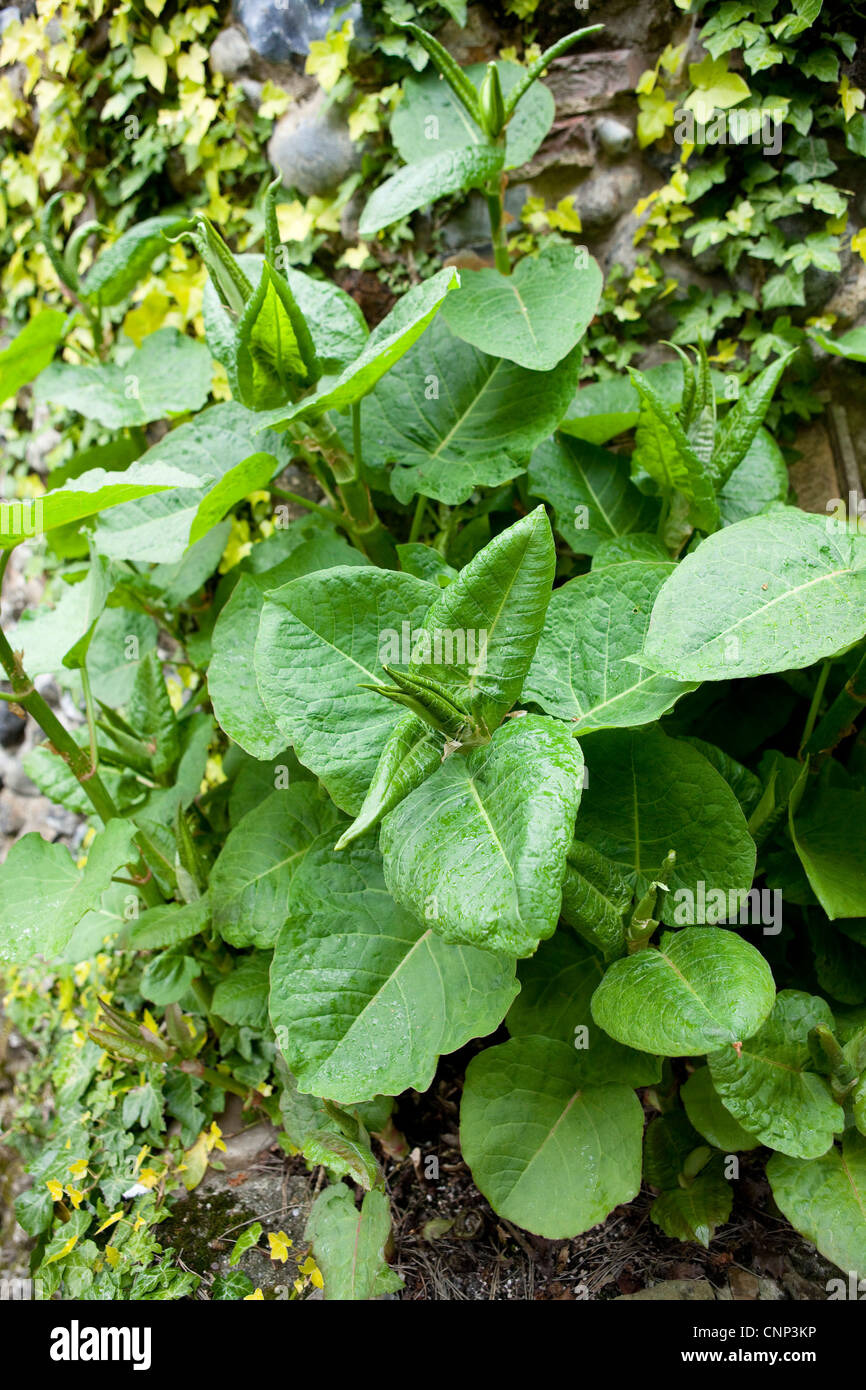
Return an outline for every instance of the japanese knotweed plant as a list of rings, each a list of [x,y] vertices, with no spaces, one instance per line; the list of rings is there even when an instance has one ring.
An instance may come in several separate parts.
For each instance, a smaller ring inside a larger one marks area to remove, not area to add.
[[[581,338],[601,286],[592,262],[550,284],[525,260],[513,273],[444,271],[409,291],[372,334],[342,291],[282,264],[270,222],[263,257],[235,257],[200,214],[170,234],[190,236],[211,273],[205,313],[209,349],[224,365],[236,399],[182,419],[127,469],[74,477],[42,498],[41,530],[88,524],[89,567],[71,565],[54,609],[23,620],[0,644],[12,701],[36,717],[49,739],[26,764],[41,789],[94,820],[83,863],[33,834],[16,843],[0,873],[0,959],[84,957],[100,927],[142,967],[91,1035],[119,1059],[252,1093],[235,1051],[277,1047],[272,1109],[292,1146],[335,1179],[315,1203],[309,1231],[328,1297],[370,1298],[396,1286],[383,1254],[390,1226],[384,1174],[369,1136],[399,1152],[390,1114],[396,1097],[431,1085],[441,1056],[473,1043],[462,1102],[461,1147],[478,1186],[501,1216],[547,1238],[573,1237],[651,1184],[654,1219],[669,1236],[707,1243],[730,1211],[741,1152],[764,1147],[778,1207],[841,1268],[866,1274],[866,888],[859,860],[866,821],[866,761],[855,728],[866,697],[866,542],[857,527],[788,506],[785,462],[762,423],[787,359],[777,359],[731,403],[703,351],[621,381],[576,392]],[[197,347],[157,336],[135,362],[46,366],[37,391],[118,431],[195,409],[169,354]],[[32,685],[45,670],[80,682],[88,727],[68,732]],[[304,519],[279,525],[280,474],[290,462],[307,464],[323,491]],[[273,508],[265,537],[224,562],[232,527],[253,525],[263,495]],[[204,1066],[204,1041],[228,1026],[239,1031],[220,1068]],[[157,638],[191,693],[170,698]],[[22,515],[3,531],[6,550],[28,535]],[[366,1193],[358,1209],[347,1176]]]

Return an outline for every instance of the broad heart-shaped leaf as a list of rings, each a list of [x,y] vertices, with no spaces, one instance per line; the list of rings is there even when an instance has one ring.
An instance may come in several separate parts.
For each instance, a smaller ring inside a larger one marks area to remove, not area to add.
[[[775,1153],[767,1163],[767,1174],[775,1201],[791,1224],[847,1275],[852,1272],[859,1278],[866,1278],[866,1138],[855,1130],[848,1130],[840,1148],[835,1146],[822,1156],[810,1161]]]
[[[240,958],[229,975],[218,983],[214,990],[211,1007],[214,1013],[233,1025],[262,1029],[266,1026],[268,1013],[270,955],[265,952],[257,952],[250,956]]]
[[[31,675],[60,671],[61,667],[76,668],[84,664],[97,622],[102,614],[113,583],[110,564],[104,557],[93,556],[85,576],[76,583],[64,587],[54,608],[43,606],[23,616],[10,635],[15,650],[23,653],[23,668]]]
[[[121,235],[118,240],[102,252],[88,272],[81,286],[82,296],[104,307],[121,303],[144,275],[157,255],[169,249],[164,234],[179,221],[175,215],[160,215],[140,222]]]
[[[791,810],[790,827],[795,848],[814,892],[830,919],[866,917],[866,877],[863,858],[866,832],[866,790],[825,786]]]
[[[313,782],[299,782],[273,792],[231,830],[214,867],[209,884],[213,925],[226,941],[235,946],[271,947],[288,916],[292,880],[314,841],[325,831],[333,835],[340,813]]]
[[[595,259],[579,259],[574,247],[557,243],[542,247],[538,256],[521,259],[510,276],[493,269],[463,271],[460,288],[446,300],[441,314],[453,332],[486,354],[507,359],[533,371],[549,371],[581,340],[598,306],[602,287],[602,274]]]
[[[562,1042],[540,1037],[522,1037],[484,1051],[470,1062],[466,1075],[461,1110],[461,1148],[475,1182],[499,1215],[534,1233],[554,1240],[572,1237],[603,1221],[615,1206],[633,1199],[640,1187],[643,1111],[633,1089],[622,1085],[594,1085],[590,1059]]]
[[[746,1131],[726,1108],[714,1086],[712,1075],[708,1066],[702,1066],[690,1076],[680,1092],[680,1096],[691,1124],[708,1143],[728,1154],[751,1150],[760,1146],[761,1140]]]
[[[147,337],[123,364],[107,363],[95,366],[56,362],[43,371],[34,392],[36,399],[65,407],[113,429],[143,425],[171,414],[198,410],[205,404],[211,385],[211,356],[204,344],[182,334],[176,328],[163,328]]]
[[[385,1262],[384,1251],[391,1229],[389,1201],[385,1193],[375,1188],[365,1193],[360,1211],[356,1207],[352,1190],[342,1183],[324,1189],[316,1199],[304,1235],[312,1243],[315,1260],[323,1275],[325,1300],[345,1300],[367,1301],[403,1288],[403,1279]]]
[[[499,176],[504,166],[504,152],[502,148],[488,145],[468,145],[461,149],[433,153],[428,158],[409,164],[377,187],[364,208],[359,223],[359,232],[362,237],[370,237],[408,215],[435,202],[442,197],[480,187]]]
[[[7,347],[0,352],[0,407],[16,394],[21,387],[34,379],[51,361],[64,332],[66,316],[61,309],[46,309],[34,315],[15,336]]]
[[[689,502],[689,518],[694,525],[705,531],[713,531],[718,527],[720,518],[713,485],[705,467],[692,449],[674,412],[640,373],[633,373],[633,380],[642,402],[631,463],[633,478],[645,473],[664,491],[681,493]]]
[[[659,894],[656,912],[668,926],[722,921],[740,907],[740,897],[751,888],[757,854],[742,809],[726,781],[691,744],[670,738],[656,725],[644,729],[599,731],[587,741],[588,780],[576,828],[576,837],[614,862],[640,897],[652,882],[670,849],[676,850],[676,866],[666,877],[668,892]]]
[[[659,507],[658,500],[641,493],[631,482],[628,459],[580,440],[558,436],[543,442],[533,455],[528,474],[529,495],[547,500],[554,509],[556,529],[576,555],[593,555],[601,543],[654,529]]]
[[[506,1025],[512,1037],[541,1036],[565,1042],[581,1053],[588,1079],[594,1084],[619,1083],[636,1087],[654,1084],[661,1080],[661,1058],[618,1045],[592,1021],[590,1000],[605,971],[604,961],[598,953],[566,931],[559,930],[519,967],[520,992],[506,1018]]]
[[[403,97],[392,117],[391,134],[398,152],[409,165],[427,159],[438,152],[460,150],[473,143],[481,145],[487,140],[448,84],[430,67],[421,77],[409,76],[403,84]],[[553,121],[555,109],[552,93],[540,82],[536,82],[521,100],[506,128],[505,169],[515,168],[527,162],[537,150]],[[504,97],[526,73],[521,65],[498,59],[496,63]],[[474,64],[462,70],[479,90],[487,71],[487,64]]]
[[[300,761],[318,775],[338,806],[355,816],[360,809],[386,739],[401,716],[400,708],[362,685],[382,683],[382,642],[400,640],[406,623],[410,633],[420,627],[438,590],[410,575],[377,569],[341,566],[293,581],[268,594],[263,608],[255,650],[256,679],[265,707],[287,743],[293,745]]]
[[[866,362],[866,328],[862,326],[851,330],[835,339],[828,338],[824,333],[814,333],[815,339],[830,355],[841,356],[857,362]]]
[[[34,500],[0,502],[0,549],[9,549],[34,536],[107,511],[134,500],[190,486],[195,480],[190,473],[161,460],[141,461],[131,464],[123,473],[107,472],[102,469],[93,470]]]
[[[553,934],[559,913],[566,856],[581,795],[583,760],[579,747],[564,724],[529,714],[499,727],[487,745],[449,756],[436,772],[400,803],[383,821],[381,837],[387,886],[397,902],[431,923],[444,939],[524,956],[533,954],[539,941]]]
[[[775,996],[773,978],[766,960],[753,946],[732,932],[710,926],[663,934],[659,947],[649,947],[613,962],[592,999],[593,1019],[616,1040],[638,1049],[673,1056],[698,1055],[750,1037],[770,1014]]]
[[[340,849],[375,825],[407,795],[438,768],[442,754],[442,739],[424,719],[409,709],[393,728],[385,744],[362,806],[354,822],[341,837],[336,847]]]
[[[347,293],[327,280],[316,280],[294,267],[286,267],[284,277],[309,330],[320,367],[325,373],[339,373],[363,351],[369,332],[360,308]],[[222,303],[209,278],[203,293],[202,309],[207,340],[212,353],[226,368],[231,378],[236,358],[236,321]],[[265,256],[247,253],[234,257],[251,284],[258,284],[262,278]]]
[[[741,1054],[729,1047],[709,1054],[708,1063],[713,1083],[723,1103],[744,1128],[768,1146],[794,1157],[809,1159],[820,1157],[832,1144],[834,1134],[844,1128],[844,1110],[832,1097],[826,1080],[812,1071],[807,1037],[811,1028],[821,1025],[834,1029],[833,1015],[825,1000],[792,989],[779,992],[773,1010],[758,1032],[743,1042]]]
[[[826,518],[780,506],[729,527],[703,541],[666,582],[656,600],[641,662],[680,680],[726,680],[806,667],[855,643],[866,633],[866,536],[833,528]]]
[[[291,451],[277,435],[269,433],[252,436],[260,417],[236,402],[223,402],[203,412],[192,422],[178,426],[151,448],[133,468],[146,470],[156,464],[173,466],[172,471],[183,470],[189,477],[186,485],[166,497],[148,498],[116,508],[100,518],[96,533],[97,548],[106,555],[127,561],[174,564],[182,558],[206,496],[217,484],[258,450],[275,456],[273,475],[291,461]]]
[[[217,721],[228,735],[254,758],[267,759],[274,757],[285,747],[286,739],[268,713],[258,689],[254,664],[255,644],[266,591],[286,583],[291,579],[338,565],[364,566],[366,559],[335,534],[325,534],[302,543],[280,564],[261,574],[242,574],[214,626],[212,655],[208,671],[208,688]]]
[[[0,871],[0,962],[30,961],[34,956],[56,957],[64,951],[79,920],[99,903],[112,878],[137,852],[133,846],[134,825],[118,818],[111,821],[92,841],[84,869],[79,869],[65,845],[47,843],[36,831],[26,834],[12,846]]]
[[[530,372],[512,362],[488,356],[455,336],[441,319],[435,320],[422,340],[379,385],[364,404],[362,417],[363,457],[373,481],[407,504],[417,492],[453,506],[467,500],[476,486],[494,486],[523,472],[535,448],[553,431],[575,388],[582,350],[578,346],[550,372]],[[395,464],[388,478],[385,465]]]
[[[575,721],[575,735],[603,728],[639,725],[655,721],[671,708],[679,697],[697,686],[673,681],[625,660],[641,651],[656,595],[676,566],[671,562],[645,563],[623,563],[577,577],[553,592],[545,622],[521,698],[536,703],[550,715]]]
[[[447,689],[456,703],[469,710],[491,732],[518,699],[545,619],[556,563],[553,539],[545,510],[540,506],[499,535],[477,553],[431,607],[413,647],[409,673],[432,677]]]
[[[360,354],[335,378],[323,378],[315,391],[288,409],[259,413],[260,428],[271,426],[282,430],[292,421],[318,416],[330,410],[344,410],[370,393],[380,379],[402,358],[435,318],[447,293],[458,286],[460,282],[456,269],[448,268],[438,272],[428,280],[410,289],[397,303],[389,315],[373,330]]]
[[[561,914],[564,921],[608,960],[624,953],[626,942],[623,915],[632,903],[633,891],[620,872],[608,859],[575,839],[569,848],[564,881]]]
[[[430,923],[401,909],[386,892],[380,856],[368,839],[337,854],[333,848],[333,836],[318,839],[292,889],[292,911],[277,940],[272,966],[270,1011],[279,1046],[301,1090],[325,1096],[341,1104],[353,1104],[382,1094],[395,1095],[410,1087],[423,1092],[430,1085],[440,1056],[496,1029],[517,991],[514,958],[444,942]]]
[[[759,429],[744,457],[717,495],[722,525],[728,526],[764,511],[773,503],[786,501],[789,490],[789,476],[782,451],[765,429]]]

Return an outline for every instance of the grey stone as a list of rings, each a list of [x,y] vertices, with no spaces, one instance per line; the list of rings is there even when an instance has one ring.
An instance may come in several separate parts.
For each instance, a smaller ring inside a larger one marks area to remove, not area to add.
[[[613,168],[602,168],[579,185],[575,192],[575,201],[584,229],[589,232],[608,226],[623,214],[631,212],[639,196],[641,184],[641,171],[637,162],[622,164]]]
[[[229,79],[236,78],[249,62],[251,55],[251,48],[246,36],[239,27],[232,25],[221,31],[214,40],[210,49],[210,64],[212,71]]]
[[[244,93],[250,103],[256,108],[260,105],[264,84],[257,79],[249,77],[243,77],[239,80],[238,85]]]
[[[224,1136],[226,1151],[221,1157],[227,1171],[234,1172],[249,1167],[260,1154],[264,1153],[277,1142],[278,1132],[273,1125],[267,1122],[259,1122],[228,1137]]]
[[[576,116],[555,124],[554,128],[533,157],[517,171],[517,177],[523,179],[533,179],[550,169],[581,168],[590,168],[596,163],[596,143],[594,130],[590,117]]]
[[[0,701],[0,744],[3,748],[10,749],[21,743],[24,737],[27,719],[23,719],[12,710],[6,701]]]
[[[613,159],[621,159],[631,151],[634,143],[634,135],[632,129],[622,121],[610,116],[605,116],[598,121],[595,128],[598,140],[606,154]]]
[[[851,252],[849,246],[843,242],[841,258],[841,274],[835,278],[833,293],[824,306],[825,311],[836,315],[837,321],[834,327],[836,331],[851,327],[866,311],[866,264],[858,254]],[[851,227],[848,232],[853,235],[857,228]]]
[[[635,244],[634,237],[641,221],[630,211],[619,219],[602,248],[593,248],[606,275],[613,266],[618,264],[631,276],[638,262],[641,247]]]
[[[479,192],[472,192],[444,225],[441,231],[442,246],[448,255],[471,249],[483,255],[492,248],[489,215],[485,199]],[[523,184],[508,185],[505,197],[506,215],[512,219],[508,224],[509,232],[519,225],[519,219],[527,194],[527,187]]]
[[[359,149],[350,139],[344,118],[333,108],[323,109],[323,93],[318,93],[309,100],[299,102],[284,114],[277,123],[268,145],[268,155],[275,172],[280,176],[285,187],[295,189],[304,196],[325,195],[331,192],[357,167],[360,157]]]
[[[555,97],[558,117],[583,114],[603,110],[613,105],[620,98],[633,99],[634,89],[641,74],[647,66],[646,56],[635,49],[618,49],[596,53],[576,53],[554,61],[545,78],[545,82]]]
[[[435,35],[459,65],[463,66],[488,61],[497,57],[505,42],[505,35],[482,5],[472,5],[468,8],[465,27],[450,18]]]
[[[234,13],[247,32],[251,46],[262,57],[272,62],[282,62],[294,55],[309,54],[311,41],[325,38],[336,10],[344,4],[346,0],[276,0],[235,0]],[[356,26],[361,17],[361,6],[355,4],[340,16],[341,22],[350,17]]]

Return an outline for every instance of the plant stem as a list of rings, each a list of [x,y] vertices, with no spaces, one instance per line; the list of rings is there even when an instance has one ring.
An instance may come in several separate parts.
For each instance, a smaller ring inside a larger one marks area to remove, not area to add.
[[[363,466],[361,424],[361,401],[357,401],[352,404],[351,409],[353,436],[353,448],[355,473],[358,478],[364,478]]]
[[[486,197],[491,227],[491,236],[494,250],[495,264],[500,273],[507,275],[511,275],[511,265],[505,228],[505,214],[502,188],[501,183],[495,190],[487,192]]]
[[[119,814],[110,795],[95,770],[88,750],[79,746],[35,688],[23,669],[20,658],[13,651],[4,632],[0,627],[0,662],[12,686],[16,701],[39,725],[55,750],[68,765],[104,824]],[[130,866],[130,871],[140,884],[141,894],[148,906],[157,906],[163,903],[162,895],[149,872],[146,879],[137,871],[138,866]],[[138,848],[142,849],[141,831],[135,837]]]
[[[338,485],[339,495],[345,509],[348,530],[358,546],[370,561],[381,567],[397,569],[397,560],[393,540],[377,514],[367,485],[361,473],[360,459],[348,453],[334,427],[324,418],[309,427],[311,436],[331,469]]]
[[[803,752],[819,754],[823,757],[829,756],[851,728],[866,705],[866,652],[864,652],[856,668],[824,715],[813,734],[808,721],[803,741]],[[817,706],[813,698],[814,715],[817,715]],[[814,726],[813,710],[809,712]],[[822,694],[824,688],[819,679]]]
[[[823,665],[818,677],[804,728],[799,751],[804,751],[811,738],[829,674],[832,664],[832,660],[826,660]]]
[[[98,770],[99,760],[94,705],[89,675],[85,665],[81,665],[80,672],[89,736],[91,765],[94,771]]]
[[[294,504],[321,515],[335,526],[339,526],[341,521],[340,515],[331,508],[325,507],[318,503],[301,495],[271,484],[270,489],[271,493],[278,498]]]
[[[409,543],[413,543],[417,541],[422,529],[427,500],[423,495],[419,495],[417,500],[409,535]]]

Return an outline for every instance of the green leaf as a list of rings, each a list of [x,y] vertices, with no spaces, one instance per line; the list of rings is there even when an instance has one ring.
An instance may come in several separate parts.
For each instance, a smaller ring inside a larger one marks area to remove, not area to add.
[[[381,682],[383,650],[392,640],[401,643],[405,624],[410,634],[421,626],[436,591],[429,585],[406,574],[375,569],[342,566],[294,580],[266,596],[255,651],[256,678],[266,709],[302,762],[316,773],[339,806],[354,816],[359,812],[385,742],[401,716],[397,707],[362,685]],[[339,724],[333,717],[339,709]]]
[[[844,1110],[832,1098],[827,1082],[812,1071],[807,1034],[819,1024],[834,1029],[833,1013],[823,999],[790,989],[779,992],[773,1010],[758,1032],[743,1042],[741,1053],[731,1048],[709,1054],[708,1062],[713,1084],[723,1103],[744,1128],[768,1146],[789,1155],[806,1159],[821,1157],[832,1144],[834,1134],[844,1128]]]
[[[815,339],[828,353],[859,362],[866,362],[866,327],[855,328],[835,339],[830,339],[825,334],[815,333]]]
[[[621,1046],[593,1023],[590,1006],[592,995],[603,977],[605,966],[600,955],[568,932],[557,931],[551,939],[542,943],[535,955],[519,965],[520,992],[506,1018],[506,1025],[512,1037],[540,1036],[566,1043],[580,1053],[594,1084],[618,1083],[635,1087],[655,1084],[661,1080],[661,1062],[659,1058]]]
[[[384,1251],[391,1227],[388,1197],[377,1188],[365,1193],[360,1212],[356,1208],[351,1190],[344,1183],[326,1188],[316,1199],[306,1229],[306,1238],[312,1242],[314,1256],[324,1278],[324,1299],[329,1300],[370,1300],[402,1288],[402,1279],[385,1262]]]
[[[34,392],[36,400],[65,407],[113,429],[142,425],[169,415],[200,409],[206,402],[211,383],[211,356],[204,344],[182,334],[176,328],[163,328],[152,334],[122,364],[104,363],[97,366],[54,363],[43,371]]]
[[[670,562],[648,563],[638,562],[620,564],[575,578],[553,592],[545,623],[522,694],[522,700],[535,702],[549,715],[574,721],[576,735],[604,728],[641,725],[658,719],[695,685],[671,681],[626,659],[641,653],[656,595],[676,566]]]
[[[762,424],[781,376],[797,349],[793,349],[783,356],[777,358],[745,387],[722,421],[718,431],[712,462],[712,469],[717,488],[721,488],[744,459]]]
[[[270,716],[262,700],[255,677],[254,654],[260,619],[267,590],[279,587],[294,578],[339,565],[363,566],[367,563],[364,557],[336,535],[325,534],[299,544],[284,561],[260,574],[242,574],[220,614],[213,631],[211,660],[208,670],[208,688],[217,721],[227,734],[249,754],[258,759],[272,759],[285,747],[286,739]]]
[[[244,1229],[233,1245],[228,1264],[232,1267],[237,1265],[244,1254],[249,1250],[257,1246],[263,1232],[262,1223],[257,1221]]]
[[[83,297],[102,306],[110,306],[124,302],[134,287],[144,276],[155,258],[162,252],[168,252],[168,247],[164,233],[177,225],[178,217],[170,214],[147,219],[137,224],[121,235],[118,240],[100,254],[83,281],[80,292]]]
[[[257,952],[238,961],[228,977],[220,981],[215,987],[211,1004],[212,1011],[232,1025],[248,1027],[260,1031],[266,1027],[268,1014],[269,978],[270,956],[265,953]]]
[[[587,741],[588,777],[576,829],[577,838],[614,862],[639,897],[645,893],[670,849],[676,851],[676,865],[666,879],[668,892],[659,895],[658,914],[667,925],[690,925],[702,920],[712,923],[726,918],[752,884],[756,853],[742,810],[726,781],[692,745],[670,738],[657,726],[641,729],[600,731]]]
[[[537,257],[525,257],[508,277],[493,269],[463,271],[460,288],[446,300],[442,313],[452,332],[484,353],[509,360],[532,371],[550,371],[572,349],[583,336],[597,308],[602,288],[602,274],[594,258],[582,263],[574,247],[557,243],[543,247]]]
[[[150,950],[175,946],[190,940],[204,930],[210,918],[210,907],[207,895],[188,904],[167,904],[149,909],[131,925],[129,933],[129,944],[136,949]]]
[[[284,277],[265,262],[256,290],[246,305],[237,325],[234,371],[229,373],[230,382],[237,387],[237,397],[252,410],[265,410],[284,405],[287,398],[295,398],[317,378],[315,351],[310,331]]]
[[[180,1001],[190,988],[192,981],[202,974],[202,966],[199,961],[185,953],[182,947],[174,947],[166,950],[149,961],[142,975],[140,986],[141,993],[144,998],[160,1006]]]
[[[850,646],[866,633],[866,539],[857,534],[832,529],[825,518],[780,506],[767,513],[737,523],[708,538],[676,568],[656,600],[641,661],[654,669],[679,680],[725,680],[807,667]]]
[[[723,1159],[716,1155],[699,1174],[685,1187],[678,1187],[662,1192],[653,1203],[650,1212],[651,1219],[670,1239],[696,1242],[707,1248],[717,1228],[729,1219],[733,1203],[732,1189],[723,1172]],[[655,1121],[652,1129],[660,1122]]]
[[[541,444],[532,457],[528,475],[529,496],[544,498],[554,507],[556,529],[576,555],[593,555],[600,544],[654,528],[659,506],[658,501],[641,493],[631,482],[628,459],[580,440],[560,435]]]
[[[61,954],[71,938],[76,925],[87,912],[96,907],[115,873],[138,855],[133,847],[134,826],[120,819],[113,819],[95,838],[89,848],[85,867],[79,870],[65,845],[48,843],[36,831],[26,834],[13,844],[0,870],[0,959],[7,962],[24,961],[40,956],[50,959]]]
[[[407,504],[417,492],[454,506],[468,499],[476,485],[494,486],[523,472],[535,448],[553,431],[573,394],[579,370],[581,350],[577,347],[550,372],[531,372],[503,359],[490,357],[454,336],[444,321],[436,320],[412,352],[384,379],[364,404],[362,426],[364,463],[378,486],[386,487],[385,465],[394,463],[388,482],[395,498]]]
[[[189,534],[188,547],[192,546],[210,531],[212,527],[222,519],[224,515],[251,493],[265,488],[283,465],[269,452],[256,452],[229,469],[199,503]]]
[[[678,933],[663,933],[659,948],[649,947],[612,963],[592,1000],[593,1019],[616,1040],[638,1049],[673,1056],[697,1055],[750,1037],[770,1014],[775,996],[772,974],[763,956],[754,947],[730,931],[703,926]]]
[[[425,720],[409,710],[393,728],[384,747],[358,816],[337,842],[336,848],[341,849],[380,822],[382,818],[437,769],[441,760],[441,739]]]
[[[448,941],[476,945],[521,956],[532,954],[540,940],[553,934],[559,913],[566,857],[581,793],[583,762],[579,747],[564,726],[543,717],[526,715],[498,728],[489,744],[449,756],[436,772],[399,804],[383,821],[381,838],[387,886],[397,902],[426,920]]]
[[[632,377],[642,402],[631,465],[633,477],[639,471],[646,472],[663,490],[681,493],[689,502],[689,517],[693,525],[705,531],[714,531],[720,523],[714,489],[706,468],[692,448],[675,414],[641,373],[633,372]]]
[[[563,433],[599,445],[637,425],[640,412],[640,397],[630,378],[623,374],[580,387],[559,428]],[[662,363],[647,370],[642,377],[650,384],[658,397],[673,408],[678,409],[684,397],[683,365],[677,361]],[[712,370],[711,377],[717,401],[724,399],[725,379],[722,373]]]
[[[743,1128],[725,1106],[714,1086],[709,1066],[702,1066],[690,1076],[680,1092],[680,1096],[691,1124],[708,1143],[728,1154],[751,1150],[760,1146],[761,1141]]]
[[[450,88],[440,81],[436,72],[429,70],[420,76],[410,76],[403,82],[403,96],[391,119],[391,135],[398,152],[407,164],[415,164],[437,153],[461,150],[472,144],[484,145],[486,137]],[[551,126],[556,111],[552,94],[543,84],[537,83],[527,93],[505,129],[505,169],[517,168],[532,158]],[[498,59],[495,64],[505,98],[526,73],[522,65]],[[487,64],[480,63],[464,68],[464,73],[477,91],[486,76]]]
[[[623,915],[632,902],[633,891],[613,864],[588,846],[574,840],[568,851],[561,912],[563,920],[608,959],[623,954],[625,947]]]
[[[448,195],[480,187],[497,177],[504,167],[504,150],[499,147],[480,145],[434,155],[420,162],[408,165],[376,188],[367,202],[359,222],[359,234],[367,239],[418,209],[423,208]]]
[[[792,808],[790,827],[795,848],[814,892],[830,919],[866,917],[866,878],[863,871],[863,848],[866,831],[866,791],[827,786],[819,789],[804,803]]]
[[[722,526],[728,526],[764,511],[774,502],[785,502],[790,485],[788,471],[781,449],[763,427],[757,432],[744,457],[717,494]]]
[[[859,1278],[866,1278],[866,1138],[855,1131],[849,1131],[845,1136],[841,1150],[835,1147],[819,1158],[809,1161],[774,1153],[767,1166],[767,1174],[775,1201],[792,1225],[845,1273],[852,1272]]]
[[[316,838],[325,831],[333,834],[340,815],[314,783],[300,782],[274,792],[244,816],[230,832],[211,873],[210,890],[213,923],[224,939],[234,946],[271,947],[289,914],[291,889],[294,876]]]
[[[468,76],[440,42],[430,33],[416,24],[409,22],[401,25],[429,54],[438,73],[447,83],[465,111],[475,122],[480,124],[482,120],[482,111],[478,93]]]
[[[132,500],[189,486],[193,480],[189,473],[156,459],[148,463],[142,461],[133,463],[122,475],[99,469],[83,474],[55,491],[51,491],[32,501],[11,501],[0,505],[0,549],[10,549],[33,536],[104,512]]]
[[[44,309],[30,318],[0,355],[0,407],[15,396],[21,387],[33,380],[48,366],[64,333],[67,317],[61,310]]]
[[[413,649],[408,672],[439,681],[456,704],[467,710],[491,732],[518,700],[543,627],[555,569],[555,550],[549,522],[541,506],[500,534],[474,556],[451,585],[433,602]]]
[[[380,1094],[395,1095],[410,1087],[423,1092],[430,1085],[440,1056],[496,1029],[517,990],[513,959],[471,947],[445,944],[430,923],[401,909],[386,893],[380,857],[368,841],[337,854],[324,834],[313,848],[292,891],[292,912],[278,937],[271,972],[271,1018],[281,1050],[301,1089],[350,1106]]]
[[[194,421],[178,426],[145,454],[133,468],[149,470],[158,464],[165,468],[170,465],[172,475],[181,469],[187,475],[172,495],[132,502],[100,518],[96,533],[96,544],[101,553],[126,561],[174,564],[182,559],[206,496],[224,476],[249,459],[257,446],[277,459],[274,473],[291,462],[291,450],[273,433],[260,434],[254,443],[253,432],[261,418],[236,402],[224,402],[201,413]]]
[[[137,737],[147,745],[150,754],[152,771],[159,777],[173,766],[180,753],[177,719],[168,694],[160,660],[155,652],[151,651],[143,658],[138,667],[128,705],[127,718]]]
[[[601,31],[604,25],[594,25],[573,31],[556,41],[531,62],[510,92],[506,104],[506,111],[509,116],[514,112],[523,98],[555,59],[564,54],[578,42]]]
[[[458,571],[444,559],[442,555],[430,545],[414,543],[398,544],[396,548],[401,568],[405,572],[445,588],[457,575]]]
[[[525,1037],[486,1050],[469,1062],[461,1107],[461,1146],[475,1182],[499,1215],[534,1233],[552,1239],[571,1238],[604,1220],[614,1207],[635,1197],[640,1185],[643,1114],[639,1101],[629,1086],[593,1084],[591,1062],[566,1044],[545,1038]]]
[[[23,666],[29,675],[60,671],[62,667],[77,668],[84,664],[96,625],[102,615],[112,584],[108,563],[103,557],[93,556],[86,576],[79,582],[64,587],[54,608],[43,607],[24,615],[11,634],[15,649],[23,652]]]
[[[284,429],[292,420],[318,416],[330,410],[344,410],[370,393],[378,381],[402,358],[435,318],[448,292],[459,285],[459,276],[452,267],[441,271],[404,294],[389,315],[373,330],[360,354],[334,379],[324,379],[315,391],[290,408],[260,413],[260,429],[270,425]]]

